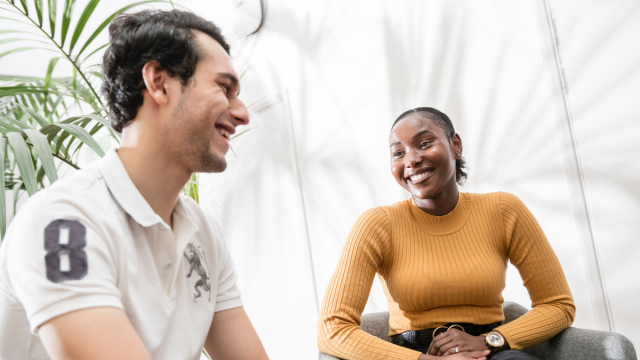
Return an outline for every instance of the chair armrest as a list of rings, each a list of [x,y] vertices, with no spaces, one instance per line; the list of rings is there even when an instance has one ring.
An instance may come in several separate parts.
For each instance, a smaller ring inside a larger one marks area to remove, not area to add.
[[[525,351],[541,359],[558,360],[566,360],[581,359],[588,360],[592,359],[623,360],[637,360],[636,353],[633,345],[627,338],[620,334],[609,332],[583,329],[570,327],[557,335],[548,341]]]
[[[383,340],[390,342],[390,338],[388,334],[389,330],[389,312],[378,312],[376,313],[364,314],[361,318],[361,329],[366,332]],[[318,360],[340,360],[340,359],[330,355],[320,352],[319,353]]]
[[[362,315],[361,320],[361,329],[369,334],[377,337],[385,341],[390,342],[391,340],[388,334],[389,332],[389,321],[390,315],[387,311],[383,312],[371,313]]]

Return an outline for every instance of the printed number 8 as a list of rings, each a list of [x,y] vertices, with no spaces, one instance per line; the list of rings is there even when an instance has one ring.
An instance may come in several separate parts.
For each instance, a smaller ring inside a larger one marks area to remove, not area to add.
[[[86,227],[77,221],[60,219],[52,222],[45,228],[45,249],[48,252],[45,256],[47,278],[51,281],[56,283],[67,280],[77,280],[81,279],[86,275],[88,270],[87,255],[83,249],[86,244]]]

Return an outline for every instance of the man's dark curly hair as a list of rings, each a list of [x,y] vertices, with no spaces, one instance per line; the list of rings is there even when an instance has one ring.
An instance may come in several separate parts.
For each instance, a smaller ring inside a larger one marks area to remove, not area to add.
[[[201,31],[215,40],[229,53],[230,48],[216,25],[190,12],[175,10],[169,11],[148,10],[130,14],[122,14],[116,17],[109,27],[110,44],[103,57],[102,71],[104,82],[102,86],[102,93],[106,97],[112,126],[119,133],[129,122],[135,118],[138,110],[143,103],[142,91],[145,87],[142,76],[142,70],[145,64],[155,60],[172,76],[179,76],[183,85],[187,85],[194,73],[200,55],[193,30]]]
[[[436,109],[429,107],[419,107],[407,111],[401,114],[393,123],[392,130],[398,122],[410,115],[416,113],[420,114],[423,117],[432,120],[435,125],[443,129],[446,135],[451,139],[455,133],[454,127],[451,121],[447,115]],[[456,159],[456,182],[460,185],[464,185],[467,178],[467,174],[464,170],[466,168],[466,163],[463,157],[458,158],[460,159]]]

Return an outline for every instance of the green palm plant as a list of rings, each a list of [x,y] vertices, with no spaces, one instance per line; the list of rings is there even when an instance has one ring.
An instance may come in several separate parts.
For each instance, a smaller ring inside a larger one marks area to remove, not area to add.
[[[97,91],[102,80],[98,63],[91,63],[108,44],[94,44],[116,15],[139,5],[150,3],[172,3],[171,1],[153,0],[135,2],[116,11],[102,20],[96,28],[89,30],[87,26],[100,0],[89,0],[78,16],[75,7],[76,0],[66,0],[60,3],[61,14],[56,0],[0,0],[0,58],[21,52],[37,49],[55,53],[49,60],[45,77],[20,76],[0,74],[0,169],[4,176],[0,176],[0,188],[13,192],[14,211],[20,190],[25,190],[30,196],[57,180],[60,169],[66,165],[79,170],[79,150],[85,145],[101,158],[105,153],[98,141],[109,137],[118,144],[120,135],[112,129],[107,119],[107,111]],[[4,237],[7,223],[6,191],[0,191],[0,236]],[[73,76],[61,78],[52,77],[60,59],[73,69]],[[185,187],[184,192],[198,201],[197,173]],[[91,34],[81,42],[81,34]]]

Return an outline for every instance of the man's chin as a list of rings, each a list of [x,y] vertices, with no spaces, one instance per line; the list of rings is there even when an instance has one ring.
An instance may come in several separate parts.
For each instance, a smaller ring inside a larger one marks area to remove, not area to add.
[[[203,156],[201,160],[200,168],[202,168],[197,172],[208,173],[217,173],[222,172],[226,169],[227,165],[226,158],[222,155],[212,154],[208,154]]]

